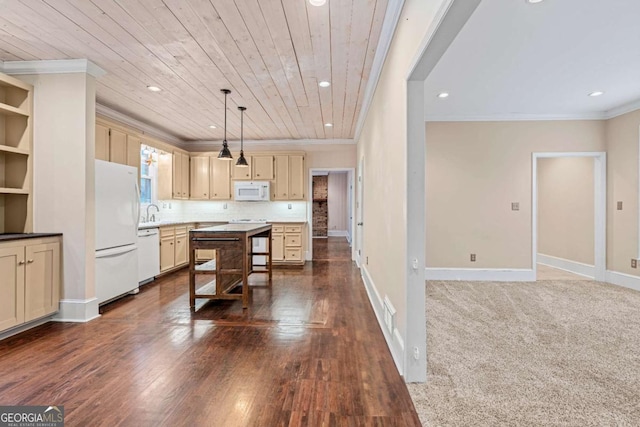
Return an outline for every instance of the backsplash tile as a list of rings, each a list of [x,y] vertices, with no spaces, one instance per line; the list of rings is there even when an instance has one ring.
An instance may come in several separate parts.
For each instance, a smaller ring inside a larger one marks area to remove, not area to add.
[[[171,200],[169,201],[159,201],[160,212],[155,217],[162,221],[226,221],[234,219],[300,220],[307,221],[307,203],[303,201],[297,202],[245,202],[223,201],[191,201]],[[287,208],[291,204],[291,209]],[[223,209],[226,204],[227,208]]]

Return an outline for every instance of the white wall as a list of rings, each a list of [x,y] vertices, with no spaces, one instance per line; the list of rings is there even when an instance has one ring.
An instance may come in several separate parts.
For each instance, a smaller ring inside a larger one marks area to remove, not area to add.
[[[86,73],[22,75],[17,77],[34,85],[34,232],[63,232],[63,285],[59,318],[76,321],[86,321],[98,316],[98,305],[95,296],[95,218],[94,203],[95,79]]]

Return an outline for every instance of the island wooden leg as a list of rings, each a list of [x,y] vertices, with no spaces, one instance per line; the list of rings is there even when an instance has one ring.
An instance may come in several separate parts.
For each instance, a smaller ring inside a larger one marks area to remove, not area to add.
[[[193,309],[195,308],[195,290],[196,286],[195,281],[195,249],[190,248],[189,265],[189,300],[190,308]]]
[[[268,273],[268,286],[272,286],[272,265],[273,249],[272,233],[271,228],[268,233],[268,261],[267,265]]]
[[[249,304],[249,288],[248,279],[249,263],[250,253],[253,251],[249,249],[250,245],[251,239],[246,236],[243,240],[243,256],[242,279],[242,295],[243,309],[248,308]]]

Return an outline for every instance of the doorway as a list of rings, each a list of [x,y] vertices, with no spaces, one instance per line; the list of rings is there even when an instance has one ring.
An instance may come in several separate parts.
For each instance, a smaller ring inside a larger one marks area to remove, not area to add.
[[[532,160],[533,201],[532,206],[532,266],[536,279],[547,280],[555,279],[574,280],[584,277],[601,281],[605,280],[606,260],[606,152],[576,152],[574,153],[534,153]]]
[[[347,246],[342,246],[341,253],[347,251],[348,259],[353,259],[353,248],[351,244],[353,233],[354,211],[353,182],[354,168],[314,168],[309,170],[309,181],[308,221],[308,235],[309,249],[306,260],[314,260],[314,245],[322,245],[321,240],[325,240],[324,245],[335,242],[345,242]],[[320,248],[322,254],[318,254],[322,259],[326,258],[326,251]]]

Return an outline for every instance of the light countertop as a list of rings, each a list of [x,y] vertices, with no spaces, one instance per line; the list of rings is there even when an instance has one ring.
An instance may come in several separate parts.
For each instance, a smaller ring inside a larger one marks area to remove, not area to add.
[[[171,226],[189,224],[227,224],[229,221],[221,220],[195,220],[193,221],[161,221],[141,223],[139,224],[138,229],[145,229],[162,227],[167,226]],[[268,224],[275,223],[282,223],[303,224],[307,222],[306,220],[302,219],[270,219],[266,221]]]

